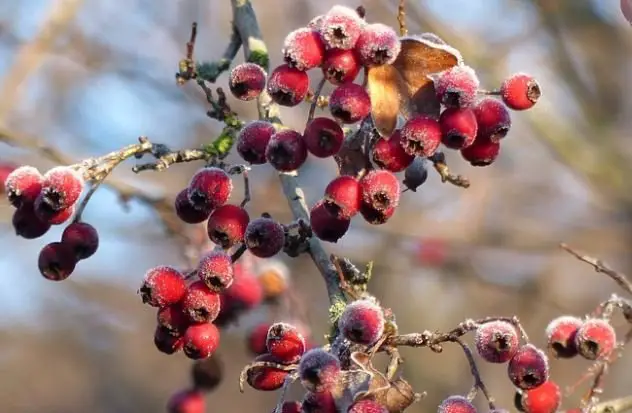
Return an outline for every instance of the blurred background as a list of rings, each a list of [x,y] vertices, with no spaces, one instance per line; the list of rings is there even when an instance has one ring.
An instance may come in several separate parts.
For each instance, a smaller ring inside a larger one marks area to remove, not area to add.
[[[415,193],[407,192],[396,214],[385,226],[372,226],[354,219],[350,233],[338,244],[325,244],[326,250],[350,257],[360,265],[375,260],[372,291],[396,313],[401,332],[450,329],[465,318],[518,314],[536,345],[545,344],[544,328],[553,317],[563,314],[584,315],[618,289],[614,283],[558,249],[561,240],[606,260],[614,267],[632,275],[632,214],[632,29],[622,16],[618,0],[410,0],[407,23],[411,32],[433,31],[462,52],[466,62],[476,69],[485,88],[497,88],[504,77],[521,70],[537,77],[545,94],[532,111],[513,114],[513,128],[495,165],[485,168],[470,168],[456,152],[447,154],[451,169],[470,178],[472,185],[468,190],[441,183],[432,170],[428,182]],[[80,264],[67,282],[53,283],[40,277],[37,267],[38,250],[48,242],[57,241],[63,228],[57,227],[40,239],[30,241],[14,237],[9,204],[0,203],[0,411],[66,413],[161,412],[170,393],[189,384],[189,361],[181,354],[166,357],[154,348],[155,311],[142,305],[136,291],[147,268],[161,264],[183,266],[181,237],[169,236],[150,202],[170,202],[200,165],[175,165],[166,172],[134,175],[128,162],[114,172],[112,180],[138,189],[144,196],[124,204],[110,187],[98,190],[83,216],[99,230],[101,242],[98,254]],[[139,134],[176,148],[192,147],[216,137],[222,125],[206,117],[203,94],[192,83],[178,88],[173,78],[193,21],[199,21],[197,59],[210,60],[220,57],[229,39],[231,20],[229,0],[5,0],[0,2],[0,141],[11,138],[32,146],[34,137],[64,152],[72,161],[99,155],[135,142]],[[405,375],[417,391],[428,391],[428,397],[409,408],[411,412],[433,411],[446,395],[469,392],[472,381],[465,359],[457,347],[448,345],[440,356],[425,349],[403,349]],[[253,325],[272,316],[265,306],[223,333],[219,354],[226,367],[225,381],[208,398],[210,411],[272,411],[276,393],[263,394],[249,388],[240,396],[237,384],[239,370],[252,357],[246,352],[245,334]],[[284,35],[337,4],[360,5],[357,1],[252,0],[274,64],[278,63]],[[308,322],[317,343],[326,331],[327,299],[323,282],[307,257],[288,261],[295,290],[309,312]],[[265,165],[252,174],[253,202],[248,206],[252,217],[264,211],[287,223],[292,219],[275,174]],[[336,172],[332,161],[310,159],[299,176],[311,206]],[[513,391],[503,366],[481,365],[483,377],[501,407],[512,409]],[[604,398],[628,395],[632,358],[629,348],[610,370]],[[35,165],[44,170],[56,163],[31,150],[0,144],[0,161]],[[396,25],[397,0],[366,0],[367,20]],[[590,363],[576,360],[552,363],[552,377],[564,386],[574,384]],[[307,107],[282,110],[285,123],[298,128],[305,123]],[[255,105],[231,102],[243,118],[256,116]],[[564,402],[564,408],[575,407],[586,385]],[[628,328],[619,316],[614,319],[622,336]]]

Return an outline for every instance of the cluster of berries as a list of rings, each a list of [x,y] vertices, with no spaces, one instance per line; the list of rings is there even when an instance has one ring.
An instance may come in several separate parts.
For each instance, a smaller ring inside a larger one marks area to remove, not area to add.
[[[20,166],[7,173],[4,179],[4,190],[11,205],[15,207],[12,222],[17,235],[27,239],[34,239],[43,236],[52,226],[66,223],[73,215],[84,186],[83,176],[78,170],[71,167],[61,166],[55,167],[42,174],[37,168],[30,166]],[[99,240],[97,230],[89,223],[74,221],[64,229],[60,242],[52,242],[43,247],[39,255],[38,266],[41,273],[47,280],[59,281],[68,278],[74,270],[78,261],[88,258],[96,252]]]

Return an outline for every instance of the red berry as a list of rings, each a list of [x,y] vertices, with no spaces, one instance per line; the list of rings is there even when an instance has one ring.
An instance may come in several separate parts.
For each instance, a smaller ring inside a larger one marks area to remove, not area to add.
[[[285,401],[282,405],[280,411],[280,413],[301,413],[302,407],[301,403],[297,401]]]
[[[325,201],[321,200],[312,207],[310,211],[310,222],[313,233],[320,239],[324,241],[335,243],[346,234],[350,225],[350,218],[339,218],[329,213],[325,204]]]
[[[465,148],[460,151],[463,158],[473,166],[480,167],[487,166],[493,163],[499,155],[500,149],[500,144],[491,140],[487,137],[479,134],[472,145]]]
[[[254,63],[247,62],[235,66],[231,71],[229,77],[229,88],[234,97],[240,100],[249,101],[256,99],[261,93],[265,87],[266,81],[266,73],[262,67]]]
[[[217,292],[221,292],[227,289],[233,283],[234,277],[233,267],[231,257],[230,255],[223,251],[214,250],[206,254],[200,259],[197,270],[199,279],[204,282],[211,291]]]
[[[387,209],[377,209],[371,204],[363,202],[360,208],[360,213],[366,222],[372,225],[380,225],[386,223],[394,214],[395,210],[395,206],[388,207]]]
[[[184,313],[182,303],[178,303],[159,308],[156,318],[157,318],[157,326],[167,332],[171,335],[181,337],[191,323],[187,315]]]
[[[286,129],[277,132],[273,135],[268,143],[265,154],[267,160],[276,170],[286,172],[293,171],[300,168],[307,159],[307,146],[301,134],[293,130]]]
[[[59,210],[55,210],[51,209],[49,205],[45,203],[43,197],[38,197],[33,205],[34,211],[40,220],[47,222],[52,225],[60,225],[64,223],[70,219],[75,212],[76,209],[74,205],[64,209]]]
[[[181,350],[183,346],[184,341],[182,337],[170,334],[169,330],[166,329],[159,326],[157,326],[154,335],[154,344],[157,349],[161,352],[170,355],[175,353]]]
[[[42,188],[44,179],[41,173],[35,167],[29,166],[20,166],[9,173],[4,180],[4,188],[9,201],[13,206],[18,207],[24,203],[28,203],[33,204],[40,193]]]
[[[85,259],[93,255],[97,251],[99,243],[99,239],[97,231],[92,225],[84,222],[74,222],[66,227],[62,234],[61,241],[66,244],[72,247],[75,253],[77,260]]]
[[[342,175],[333,179],[327,186],[325,190],[324,201],[324,205],[328,213],[337,218],[344,219],[349,219],[358,213],[362,198],[362,189],[358,180],[354,177],[346,175]]]
[[[267,85],[267,90],[273,101],[280,105],[291,107],[296,106],[304,100],[307,94],[309,87],[309,78],[306,72],[293,68],[286,64],[276,67],[269,77]]]
[[[285,242],[285,232],[283,226],[270,218],[261,217],[251,221],[248,225],[244,238],[244,241],[249,251],[255,256],[261,258],[268,258],[273,256],[282,250]]]
[[[442,142],[446,147],[459,150],[467,147],[473,144],[477,134],[478,128],[476,117],[473,110],[469,108],[448,108],[441,113],[439,121],[442,134]]]
[[[308,151],[315,156],[321,158],[326,158],[337,154],[343,144],[344,138],[344,133],[341,127],[333,120],[328,118],[321,117],[311,120],[307,125],[303,137]]]
[[[341,411],[336,406],[336,400],[330,391],[324,391],[319,393],[307,392],[305,395],[302,402],[302,413],[338,413]]]
[[[578,354],[578,350],[576,344],[576,335],[583,322],[580,318],[572,316],[561,316],[552,320],[548,325],[546,329],[546,334],[549,350],[555,358],[572,358]]]
[[[247,342],[249,351],[255,355],[259,355],[267,353],[267,345],[266,343],[267,339],[268,331],[271,325],[266,322],[257,325],[248,332],[247,338]]]
[[[1,163],[0,164],[0,194],[5,193],[6,193],[5,182],[8,177],[14,170],[18,168],[18,166],[10,163],[3,162]]]
[[[344,83],[337,87],[331,94],[329,100],[329,107],[331,115],[339,121],[346,124],[356,123],[368,116],[371,110],[371,104],[369,95],[364,88],[360,85],[352,83]]]
[[[325,14],[320,22],[319,28],[321,36],[327,48],[353,49],[359,37],[365,24],[356,11],[348,7],[338,5],[333,7]]]
[[[195,224],[203,222],[209,217],[210,209],[203,207],[199,209],[194,206],[189,199],[188,192],[188,188],[185,188],[178,193],[175,200],[175,211],[178,217],[184,222],[190,224]]]
[[[424,158],[420,158],[416,157],[412,163],[405,169],[404,174],[403,184],[409,189],[414,192],[416,192],[417,188],[425,183],[427,179],[428,175],[428,171],[426,167],[426,161]]]
[[[439,74],[434,82],[437,97],[446,107],[457,107],[464,108],[473,106],[475,102],[479,85],[479,80],[475,72],[471,67],[464,65],[457,65]]]
[[[307,27],[300,28],[289,33],[285,38],[282,52],[286,63],[290,66],[303,71],[317,67],[322,64],[325,51],[325,47],[318,31]]]
[[[632,24],[632,0],[621,0],[620,3],[620,7],[623,15],[627,21],[631,24]]]
[[[381,169],[385,169],[392,172],[400,172],[406,169],[413,161],[415,157],[414,155],[407,153],[402,144],[401,135],[399,130],[396,130],[389,139],[380,138],[375,143],[372,149],[372,156],[373,160]]]
[[[38,261],[38,266],[41,274],[47,279],[53,281],[61,281],[67,279],[75,269],[76,261],[74,250],[70,246],[60,242],[54,242],[48,244],[41,249]]]
[[[322,67],[323,74],[328,81],[332,84],[337,85],[354,81],[358,74],[362,66],[358,55],[354,48],[346,50],[342,49],[330,49],[326,52]]]
[[[362,193],[362,201],[377,211],[385,211],[391,208],[396,208],[398,204],[401,192],[399,182],[397,178],[392,172],[384,170],[372,170],[363,177],[360,181],[360,185]]]
[[[476,347],[479,354],[483,359],[491,363],[504,363],[510,360],[516,354],[519,344],[519,338],[516,329],[512,324],[502,321],[492,321],[482,324],[477,328],[475,337]]]
[[[302,355],[298,368],[299,374],[301,382],[306,390],[312,392],[321,392],[331,390],[339,379],[341,371],[340,361],[337,357],[321,348],[313,348]]]
[[[197,360],[193,363],[190,371],[194,389],[202,391],[209,392],[217,388],[222,381],[224,376],[224,366],[220,358],[218,356],[205,359]]]
[[[524,413],[555,413],[558,409],[561,403],[561,394],[559,386],[555,382],[547,381],[545,383],[533,389],[528,390],[523,393],[521,402]]]
[[[401,49],[401,45],[398,34],[390,27],[381,23],[374,23],[365,26],[355,46],[356,49],[364,66],[378,66],[386,64],[392,64],[398,56]]]
[[[244,125],[239,133],[237,140],[236,149],[240,156],[247,162],[251,164],[266,164],[265,151],[267,146],[272,136],[276,131],[274,127],[270,122],[255,120]]]
[[[230,248],[238,243],[243,241],[244,234],[250,218],[246,210],[238,205],[226,204],[214,210],[209,216],[207,228],[208,235],[210,240],[224,249]]]
[[[189,286],[182,301],[182,311],[187,314],[190,320],[195,323],[210,323],[216,319],[220,311],[220,300],[219,295],[208,288],[204,282],[200,281],[196,281]]]
[[[515,355],[511,359],[508,364],[508,374],[511,382],[518,388],[523,390],[527,390],[535,388],[541,385],[548,380],[549,374],[548,358],[543,351],[531,344],[526,344],[519,348]]]
[[[438,408],[438,413],[477,413],[476,407],[465,397],[459,395],[455,395],[447,398],[442,401]]]
[[[589,360],[595,360],[607,357],[612,353],[616,345],[616,333],[612,326],[607,320],[603,319],[592,318],[585,321],[577,331],[575,340],[578,351],[581,356]]]
[[[219,344],[220,337],[220,333],[217,327],[211,323],[191,324],[186,330],[183,336],[184,342],[184,353],[188,358],[196,360],[210,357],[216,350]]]
[[[354,343],[369,345],[375,343],[382,335],[384,331],[384,315],[381,307],[371,300],[361,299],[348,304],[338,321],[338,327],[345,338]]]
[[[50,229],[51,225],[50,223],[41,220],[35,213],[33,204],[28,203],[24,203],[14,211],[12,219],[12,224],[17,235],[26,239],[33,239],[41,237]]]
[[[357,401],[350,405],[347,411],[349,413],[388,413],[388,409],[384,406],[374,400],[368,399],[362,399]]]
[[[311,19],[307,25],[307,27],[311,28],[315,30],[320,30],[320,25],[324,16],[325,15],[319,15]]]
[[[188,196],[193,207],[201,211],[210,211],[226,203],[232,191],[233,187],[232,181],[229,175],[222,169],[215,167],[207,167],[200,170],[193,175],[188,186]]]
[[[197,390],[183,390],[172,395],[167,404],[167,409],[168,413],[204,413],[206,410],[206,404],[202,393]]]
[[[508,133],[511,127],[511,119],[510,114],[506,106],[500,101],[490,96],[479,101],[474,108],[475,115],[478,125],[478,134],[487,137],[496,142],[505,137]]]
[[[66,166],[59,166],[51,169],[44,174],[44,179],[39,197],[42,197],[42,202],[48,205],[51,209],[56,211],[68,208],[75,204],[79,198],[83,189],[84,181],[81,173],[74,169]]]
[[[300,333],[298,329],[292,325],[282,322],[278,322],[271,325],[267,333],[266,342],[266,348],[270,354],[282,363],[287,364],[297,363],[305,351],[306,344],[304,336]]]
[[[281,388],[289,372],[272,366],[257,366],[249,369],[247,373],[247,383],[256,390],[265,391],[272,391]],[[267,362],[280,364],[278,360],[271,355],[266,353],[256,357],[253,362]]]
[[[504,80],[502,83],[500,91],[503,102],[510,108],[514,110],[525,110],[533,107],[542,94],[540,86],[536,80],[530,75],[522,73],[516,73]]]
[[[223,296],[230,302],[233,307],[238,306],[240,310],[248,310],[256,307],[263,301],[263,289],[257,277],[240,266],[235,266],[235,275],[233,284],[224,292]]]
[[[144,277],[142,284],[139,290],[143,303],[156,307],[162,307],[174,304],[178,302],[183,298],[186,291],[186,287],[183,275],[177,270],[168,266],[159,266],[148,270]]]
[[[404,124],[400,131],[401,145],[408,154],[423,157],[428,157],[434,154],[440,145],[442,138],[441,128],[438,121],[429,117],[423,115],[419,115],[411,118]]]

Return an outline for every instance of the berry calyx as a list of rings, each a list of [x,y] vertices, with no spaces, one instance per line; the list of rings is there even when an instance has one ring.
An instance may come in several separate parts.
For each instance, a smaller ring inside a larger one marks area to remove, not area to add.
[[[402,183],[411,191],[416,192],[417,188],[425,183],[427,179],[428,175],[428,171],[426,167],[426,161],[424,158],[420,158],[416,157],[410,165],[405,169],[404,174],[404,178]]]
[[[192,389],[188,389],[176,393],[170,398],[167,404],[167,409],[168,413],[204,413],[206,410],[206,404],[203,395],[200,391]]]
[[[331,49],[326,51],[325,57],[323,62],[322,69],[324,77],[333,85],[339,85],[344,83],[353,82],[357,76],[362,66],[359,56],[354,49],[347,50],[339,49]]]
[[[219,314],[220,310],[220,296],[215,292],[210,290],[204,282],[197,281],[188,286],[187,290],[182,300],[182,311],[187,315],[191,322],[198,323],[209,323],[215,320]]]
[[[344,132],[338,123],[328,118],[320,117],[311,120],[307,125],[304,132],[303,137],[305,143],[308,151],[315,156],[321,158],[326,158],[337,154],[343,144],[344,138]]]
[[[26,239],[33,239],[41,237],[51,228],[51,224],[40,219],[35,212],[33,204],[28,203],[24,203],[14,211],[12,218],[12,225],[15,231],[16,235]]]
[[[267,85],[267,90],[273,101],[282,106],[292,107],[297,105],[305,99],[309,88],[309,79],[306,72],[293,68],[286,64],[276,67],[269,77]]]
[[[516,73],[504,80],[501,85],[500,91],[500,95],[505,105],[514,110],[527,110],[534,106],[540,97],[542,93],[540,86],[536,79],[530,75],[523,73]]]
[[[398,34],[391,27],[381,23],[374,23],[365,26],[355,46],[363,65],[368,67],[388,64],[392,64],[398,56],[401,49],[401,45]]]
[[[178,335],[172,335],[167,329],[157,326],[154,335],[154,344],[157,349],[158,350],[163,353],[169,355],[173,354],[181,350],[184,342],[182,337]]]
[[[34,212],[40,220],[47,222],[52,225],[60,225],[64,223],[70,219],[75,212],[76,209],[74,205],[64,209],[59,210],[55,210],[51,209],[49,205],[44,202],[42,197],[37,197],[35,202],[33,206]]]
[[[558,409],[561,403],[561,392],[559,386],[554,382],[549,380],[537,387],[523,392],[521,399],[521,403],[524,413],[555,413]]]
[[[331,94],[329,100],[329,109],[332,116],[339,121],[346,124],[350,124],[355,123],[363,119],[370,114],[371,106],[370,98],[363,86],[353,83],[344,83],[337,87]]]
[[[485,360],[491,363],[504,363],[510,360],[517,352],[519,343],[519,338],[515,327],[510,323],[503,321],[492,321],[482,324],[477,328],[475,337],[476,347],[479,355]]]
[[[182,304],[180,302],[175,304],[170,305],[159,308],[156,318],[158,327],[164,330],[173,336],[181,337],[191,323],[190,320],[183,310]]]
[[[325,201],[321,200],[314,205],[310,211],[310,222],[313,233],[321,240],[334,243],[344,236],[348,230],[350,225],[350,218],[340,218],[333,215],[328,211]]]
[[[262,67],[254,63],[247,62],[235,66],[231,71],[229,77],[229,88],[234,97],[240,100],[249,101],[256,99],[264,89],[266,84],[266,73]]]
[[[497,99],[490,97],[486,97],[478,102],[473,108],[478,126],[478,134],[488,138],[492,141],[496,142],[506,137],[511,127],[511,117],[509,111],[505,105]]]
[[[569,316],[560,316],[551,321],[546,328],[546,334],[549,352],[556,358],[571,358],[577,355],[578,351],[576,343],[576,338],[577,332],[584,322],[579,317]]]
[[[42,199],[41,201],[51,209],[57,211],[71,207],[76,203],[80,196],[83,189],[84,183],[82,175],[75,169],[65,166],[59,166],[51,169],[44,174],[44,179],[41,192],[39,195]]]
[[[287,35],[284,41],[282,52],[286,63],[290,66],[302,71],[305,71],[319,66],[322,64],[325,52],[325,46],[318,31],[306,27],[294,30]]]
[[[401,144],[407,154],[422,157],[428,157],[434,154],[438,148],[442,140],[442,132],[438,121],[432,118],[423,115],[419,115],[408,119],[401,129],[400,134]]]
[[[359,181],[354,177],[346,175],[342,175],[333,179],[326,187],[324,197],[324,206],[328,213],[337,218],[342,219],[349,219],[358,213],[362,199],[362,189]]]
[[[508,363],[508,374],[511,382],[518,388],[524,390],[529,390],[538,387],[548,380],[549,374],[548,358],[544,352],[531,344],[526,344],[521,347],[518,350]]]
[[[240,156],[247,162],[254,165],[266,163],[265,152],[266,148],[271,137],[276,131],[273,125],[268,121],[255,120],[245,124],[239,133],[237,140],[236,149]]]
[[[4,180],[4,186],[5,192],[10,203],[17,208],[26,203],[33,204],[40,193],[42,189],[44,178],[37,168],[30,166],[20,166],[9,173]]]
[[[53,281],[61,281],[66,279],[71,275],[75,268],[77,261],[75,257],[74,250],[68,245],[61,242],[53,242],[44,246],[40,252],[38,260],[38,265],[40,272],[44,278]]]
[[[372,159],[381,169],[385,169],[394,172],[400,172],[404,170],[412,163],[415,158],[415,156],[406,152],[402,144],[400,131],[396,130],[389,139],[379,138],[375,143],[372,149]]]
[[[464,65],[457,65],[439,74],[435,79],[434,84],[437,97],[441,103],[448,107],[466,108],[474,105],[476,98],[480,82],[475,72],[471,67]]]
[[[201,211],[210,211],[226,203],[232,191],[233,187],[232,181],[229,175],[222,169],[215,167],[207,167],[200,170],[193,175],[188,186],[188,197],[193,207]]]
[[[477,413],[477,409],[466,397],[458,395],[454,395],[447,398],[442,401],[438,408],[438,413]]]
[[[395,206],[388,207],[387,209],[380,209],[376,208],[371,204],[364,202],[362,202],[360,209],[360,213],[366,222],[372,225],[378,225],[385,224],[394,214],[395,210]]]
[[[254,255],[261,258],[268,258],[273,256],[282,250],[285,242],[285,232],[283,226],[279,223],[270,218],[261,217],[253,220],[248,224],[244,238],[245,244],[250,252]]]
[[[63,232],[61,239],[62,243],[69,245],[73,250],[77,260],[82,260],[90,257],[97,251],[99,243],[98,231],[90,224],[83,222],[74,222],[67,226]]]
[[[295,326],[282,322],[278,322],[271,325],[267,333],[266,342],[266,348],[270,354],[282,363],[287,364],[297,363],[305,351],[306,343],[304,337]]]
[[[319,30],[322,38],[327,48],[352,49],[359,38],[365,23],[360,17],[354,9],[344,6],[336,5],[327,12],[320,21]]]
[[[226,204],[215,209],[209,216],[207,227],[207,232],[210,240],[224,249],[230,248],[238,243],[243,241],[244,234],[250,218],[246,210],[239,206],[230,204]]]
[[[188,224],[195,224],[203,222],[208,218],[210,211],[209,209],[204,207],[200,208],[196,208],[191,202],[188,195],[188,188],[185,188],[178,193],[175,200],[175,212],[179,219]]]
[[[581,356],[589,360],[595,360],[610,356],[616,345],[616,334],[614,329],[610,323],[604,319],[593,318],[585,321],[577,331],[575,339],[578,351]]]
[[[307,159],[307,146],[301,134],[293,130],[286,129],[277,132],[273,135],[268,143],[265,153],[266,159],[276,170],[286,172],[293,171],[300,168]]]
[[[298,367],[299,377],[302,384],[307,391],[318,393],[321,392],[331,390],[336,383],[341,373],[341,368],[339,359],[335,356],[322,348],[318,347],[305,352],[302,356]]]
[[[482,167],[491,165],[498,157],[500,150],[500,143],[493,141],[487,136],[479,134],[473,144],[461,150],[460,152],[463,158],[470,163],[470,165],[477,167]]]
[[[214,250],[208,253],[201,258],[198,264],[197,273],[201,281],[203,281],[210,290],[218,293],[223,291],[230,287],[234,279],[233,265],[230,255],[223,251]]]
[[[211,323],[191,324],[186,330],[183,336],[184,345],[183,349],[185,354],[188,358],[196,360],[210,357],[216,350],[219,344],[220,337],[220,333],[217,327]]]
[[[147,304],[154,307],[162,307],[174,304],[178,302],[183,298],[186,291],[186,287],[183,275],[177,270],[168,266],[158,266],[147,271],[145,275],[139,291],[143,303]],[[74,257],[74,250],[72,250]]]
[[[354,343],[369,345],[375,343],[382,335],[384,331],[384,323],[385,323],[383,311],[379,305],[372,301],[367,299],[363,299],[354,301],[346,306],[338,321],[338,327],[345,338]]]
[[[377,211],[386,211],[392,208],[396,208],[399,202],[401,190],[399,182],[397,178],[392,172],[384,170],[372,170],[363,177],[360,181],[360,186],[362,194],[362,202]]]
[[[442,135],[442,143],[449,148],[459,150],[467,147],[473,144],[477,135],[478,128],[478,124],[473,110],[469,108],[448,108],[441,113],[439,121]]]
[[[263,391],[272,391],[281,388],[289,372],[272,366],[254,366],[249,369],[247,373],[247,383],[256,390]],[[280,364],[278,360],[271,355],[268,353],[255,357],[254,362],[266,362]]]

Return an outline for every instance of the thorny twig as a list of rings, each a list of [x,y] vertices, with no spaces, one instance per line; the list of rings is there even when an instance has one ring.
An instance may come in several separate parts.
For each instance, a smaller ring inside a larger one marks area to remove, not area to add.
[[[470,188],[470,183],[466,176],[452,174],[446,162],[445,155],[442,151],[438,151],[428,159],[432,161],[434,168],[439,174],[441,178],[442,182],[448,182],[456,186],[464,188]]]

